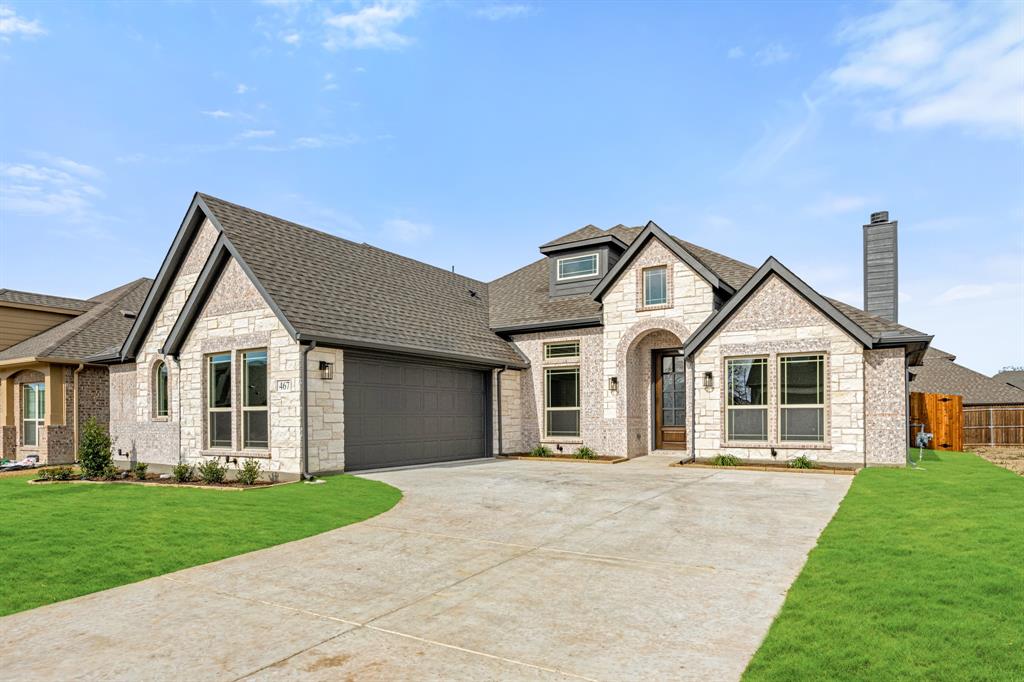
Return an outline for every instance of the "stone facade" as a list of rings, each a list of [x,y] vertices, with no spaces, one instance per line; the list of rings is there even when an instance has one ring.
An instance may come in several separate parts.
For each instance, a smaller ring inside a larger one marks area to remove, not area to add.
[[[308,400],[308,454],[310,471],[317,472],[341,471],[344,467],[344,378],[343,351],[338,349],[318,348],[307,353]],[[319,367],[321,361],[332,364],[332,379],[323,379]]]
[[[906,462],[908,438],[906,429],[907,424],[906,365],[902,348],[865,350],[865,428],[866,450],[869,456],[869,463],[884,465],[902,465]]]
[[[510,369],[502,371],[493,370],[492,396],[496,396],[492,405],[493,410],[492,421],[495,427],[492,431],[493,440],[492,449],[495,454],[513,454],[522,453],[532,449],[533,445],[527,443],[523,436],[523,406],[522,401],[524,376],[525,372]],[[497,397],[500,393],[501,404],[499,409]],[[499,423],[501,432],[499,443]]]

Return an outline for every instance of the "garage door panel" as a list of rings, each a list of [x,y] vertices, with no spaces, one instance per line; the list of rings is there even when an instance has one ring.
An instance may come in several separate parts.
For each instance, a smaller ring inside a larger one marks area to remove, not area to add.
[[[346,469],[353,470],[472,458],[486,455],[486,412],[487,406],[486,373],[478,370],[398,360],[347,355],[345,361],[345,451]]]

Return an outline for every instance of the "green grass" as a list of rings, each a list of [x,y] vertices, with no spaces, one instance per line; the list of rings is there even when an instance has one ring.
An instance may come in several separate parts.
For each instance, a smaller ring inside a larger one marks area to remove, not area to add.
[[[402,496],[399,490],[376,481],[340,475],[327,477],[322,485],[295,484],[240,492],[183,488],[80,484],[28,485],[29,476],[0,479],[0,616],[305,537],[367,519],[394,506]]]
[[[856,476],[851,488],[790,591],[782,609],[744,675],[744,680],[1024,680],[1024,478],[965,453],[931,452],[922,463],[923,470],[867,469]]]

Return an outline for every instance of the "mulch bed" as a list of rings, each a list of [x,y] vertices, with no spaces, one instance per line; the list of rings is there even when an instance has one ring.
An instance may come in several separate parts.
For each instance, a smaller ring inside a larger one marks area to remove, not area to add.
[[[523,453],[525,454],[499,455],[496,458],[503,459],[538,461],[580,462],[585,463],[612,464],[622,462],[628,459],[623,457],[603,456],[598,456],[591,458],[584,458],[568,456],[536,456]]]
[[[1005,468],[1018,474],[1024,476],[1024,446],[1006,446],[998,447],[976,446],[970,449],[971,452],[998,466]]]
[[[746,464],[734,466],[728,466],[716,465],[705,462],[680,461],[670,465],[676,467],[682,467],[721,470],[769,471],[774,472],[834,474],[853,475],[860,471],[860,467],[852,468],[837,467],[824,465],[816,465],[811,469],[790,467],[784,463],[766,463]]]
[[[251,485],[244,485],[236,481],[227,481],[218,484],[195,481],[178,483],[174,478],[160,478],[158,474],[147,474],[145,481],[134,478],[119,478],[110,480],[98,479],[88,479],[74,478],[66,480],[32,479],[29,483],[36,484],[84,483],[99,484],[130,484],[146,486],[157,486],[200,488],[226,490],[242,490],[264,488],[291,483],[294,481],[258,481]]]

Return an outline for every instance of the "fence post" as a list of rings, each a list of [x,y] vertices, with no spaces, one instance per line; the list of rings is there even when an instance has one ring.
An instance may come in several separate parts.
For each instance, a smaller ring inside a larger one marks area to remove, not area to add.
[[[990,436],[989,441],[990,441],[989,445],[995,447],[995,436],[994,413],[994,408],[990,406],[988,410],[989,414],[989,430]]]

